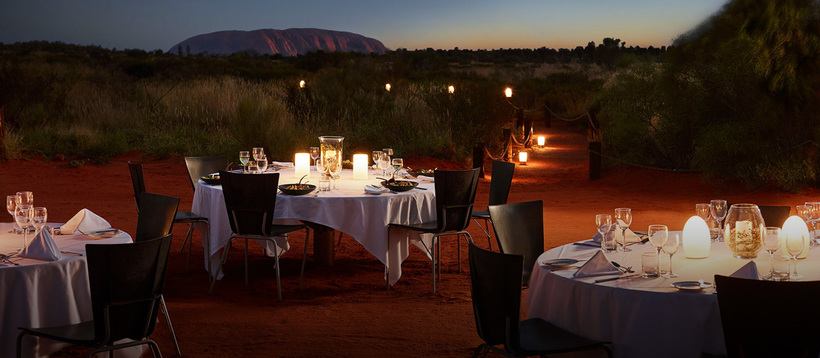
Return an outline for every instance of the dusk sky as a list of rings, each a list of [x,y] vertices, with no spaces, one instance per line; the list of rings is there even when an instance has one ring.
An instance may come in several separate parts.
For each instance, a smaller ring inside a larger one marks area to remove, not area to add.
[[[502,1],[481,0],[461,1],[433,0],[400,1],[370,0],[337,1],[319,0],[283,1],[248,0],[222,1],[210,0],[9,0],[0,13],[0,42],[7,43],[41,40],[122,49],[167,50],[177,43],[195,35],[226,30],[313,28],[352,32],[380,40],[389,48],[425,49],[429,47],[438,49],[559,48],[572,48],[608,37],[619,38],[629,46],[668,46],[675,37],[695,27],[725,4],[726,0],[530,0]]]

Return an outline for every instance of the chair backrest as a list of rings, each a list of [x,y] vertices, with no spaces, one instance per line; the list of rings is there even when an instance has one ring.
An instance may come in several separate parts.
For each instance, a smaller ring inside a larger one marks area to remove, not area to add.
[[[482,249],[470,243],[469,248],[469,259],[472,299],[477,332],[481,339],[491,345],[504,344],[507,350],[514,352],[520,350],[519,329],[521,293],[521,276],[523,260],[523,256],[498,253]]]
[[[138,206],[138,219],[136,233],[134,239],[135,243],[164,236],[170,233],[171,231],[180,200],[180,198],[144,192],[139,195]]]
[[[802,281],[778,282],[738,278],[715,275],[715,280],[725,343],[729,357],[817,357],[820,352],[820,305],[820,281]]]
[[[195,186],[200,177],[223,170],[225,170],[228,164],[228,158],[224,156],[202,156],[198,157],[184,157],[192,187],[195,191]]]
[[[544,251],[543,204],[543,200],[497,205],[491,205],[488,209],[501,253],[523,255],[523,284],[527,284],[536,260]]]
[[[234,173],[220,171],[220,175],[225,203],[230,225],[233,233],[243,235],[268,235],[273,224],[273,216],[275,209],[276,197],[278,189],[279,173],[259,174],[255,175]]]
[[[789,216],[791,208],[790,206],[770,206],[760,205],[759,208],[762,216],[767,226],[771,226],[782,227],[784,223]]]
[[[492,165],[492,176],[490,184],[490,188],[488,205],[497,205],[506,203],[510,189],[515,167],[515,163],[506,162],[497,160],[493,160]]]
[[[136,243],[120,244],[87,244],[86,249],[92,306],[95,329],[95,339],[101,344],[109,344],[115,341],[126,338],[137,340],[147,337],[153,332],[156,320],[163,288],[171,238],[170,234],[161,238]]]
[[[434,171],[436,202],[437,224],[437,232],[452,231],[462,231],[467,228],[474,204],[480,168],[473,168],[473,169],[453,171],[438,170]]]
[[[146,191],[143,173],[143,168],[141,163],[134,163],[129,161],[128,164],[133,187],[134,191],[134,196],[138,211],[139,211],[139,194]]]

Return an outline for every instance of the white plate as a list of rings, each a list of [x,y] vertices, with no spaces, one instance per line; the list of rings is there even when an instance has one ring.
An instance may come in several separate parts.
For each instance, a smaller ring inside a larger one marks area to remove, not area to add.
[[[671,284],[671,286],[680,290],[685,291],[699,291],[703,289],[713,287],[713,284],[709,282],[697,281],[678,281],[680,282],[675,282]]]
[[[565,258],[561,259],[550,259],[542,261],[541,265],[549,268],[556,269],[565,268],[577,263],[579,260]]]

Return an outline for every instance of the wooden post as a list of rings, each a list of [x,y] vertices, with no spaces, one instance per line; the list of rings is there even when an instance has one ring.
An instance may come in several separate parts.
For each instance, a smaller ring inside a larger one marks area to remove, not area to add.
[[[532,119],[528,117],[524,117],[523,124],[524,122],[524,136],[525,136],[524,140],[525,148],[531,148],[532,144],[531,143],[533,128],[533,123]]]
[[[590,141],[588,145],[589,155],[589,180],[595,180],[600,179],[601,175],[602,167],[602,163],[601,150],[602,146],[600,141]]]
[[[5,140],[4,142],[5,137],[4,120],[4,106],[0,106],[0,160],[5,160],[6,158],[5,145]]]
[[[314,260],[318,265],[327,266],[333,266],[334,264],[335,245],[334,240],[335,230],[323,225],[313,223],[309,224],[312,229],[314,237]]]
[[[483,167],[484,163],[484,147],[483,143],[476,143],[473,149],[473,168],[480,168],[479,175],[480,178],[484,178],[484,171]]]
[[[504,149],[503,160],[508,162],[511,160],[512,156],[512,147],[511,138],[512,134],[511,129],[504,129],[503,132],[502,137],[503,135],[502,141],[504,144]]]

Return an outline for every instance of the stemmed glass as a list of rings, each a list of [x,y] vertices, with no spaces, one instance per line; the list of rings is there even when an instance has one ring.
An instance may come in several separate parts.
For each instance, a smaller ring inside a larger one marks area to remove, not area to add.
[[[723,222],[726,217],[728,212],[727,201],[725,200],[715,199],[710,202],[711,215],[718,223],[721,233],[723,232]]]
[[[336,180],[341,176],[339,176],[343,168],[341,161],[338,162],[332,163],[330,164],[329,170],[333,183],[333,188],[336,189]]]
[[[47,218],[47,209],[44,207],[34,207],[32,213],[32,217],[31,221],[36,230],[35,233],[35,237],[40,232],[42,232],[42,230],[46,224]]]
[[[247,166],[250,159],[250,152],[248,151],[240,151],[239,154],[239,160],[243,167],[243,173],[248,173]]]
[[[390,157],[387,152],[383,151],[380,156],[380,157],[378,164],[380,170],[381,168],[383,172],[382,176],[386,176],[386,170],[391,167]]]
[[[596,223],[596,227],[598,232],[601,236],[601,247],[603,252],[606,253],[613,251],[615,247],[609,245],[610,243],[606,238],[606,236],[610,230],[612,223],[612,219],[611,215],[607,214],[597,214],[595,219]]]
[[[258,160],[256,161],[261,160],[262,156],[265,156],[263,147],[254,147],[252,150],[253,159]]]
[[[777,277],[774,268],[773,264],[774,264],[773,256],[780,246],[781,242],[781,228],[775,227],[766,227],[763,242],[765,250],[769,253],[770,259],[770,272],[762,277],[765,279],[773,279]]]
[[[29,191],[21,191],[16,193],[16,206],[23,205],[27,205],[33,208],[33,203],[34,197],[33,192]],[[28,230],[29,226],[21,227],[21,230]]]
[[[387,154],[388,157],[392,157],[394,155],[393,150],[392,148],[383,148],[382,151]]]
[[[680,242],[680,233],[669,233],[666,242],[662,246],[662,250],[668,255],[669,259],[669,271],[662,277],[669,278],[674,278],[679,276],[673,273],[672,266],[672,258],[678,249]]]
[[[785,244],[787,251],[791,258],[794,262],[794,267],[791,275],[790,276],[790,280],[799,280],[805,277],[797,273],[797,267],[798,257],[802,252],[805,246],[804,238],[800,234],[800,236],[787,235],[785,239]]]
[[[708,221],[710,217],[710,204],[708,203],[697,203],[696,206],[696,215],[702,218],[704,221]]]
[[[820,202],[806,202],[805,205],[808,206],[808,211],[810,215],[808,223],[811,227],[810,244],[812,245],[816,244],[816,232],[815,234],[816,228],[816,224],[820,218]]]
[[[315,166],[317,171],[320,175],[320,180],[325,178],[327,174],[327,169],[324,165],[323,159],[319,158],[319,159],[315,161]]]
[[[805,205],[795,205],[796,214],[808,225],[810,225],[815,217],[813,215],[813,207],[807,204]],[[813,232],[810,232],[810,236],[813,236]],[[815,227],[812,225],[811,224],[812,230]]]
[[[17,204],[18,198],[17,200],[17,195],[9,195],[8,194],[6,203],[7,211],[14,219],[15,215],[15,209]],[[8,232],[11,233],[18,233],[17,227],[16,224],[16,220],[13,219],[13,221],[14,227]]]
[[[261,174],[265,173],[268,167],[268,161],[266,155],[263,155],[256,161],[258,173]]]
[[[373,151],[372,154],[372,158],[376,167],[378,167],[381,156],[383,152],[381,151]]]
[[[403,168],[403,158],[395,158],[393,159],[392,160],[392,166],[394,170],[393,176],[395,179],[395,175]]]
[[[18,225],[23,228],[24,240],[24,249],[28,244],[27,238],[28,228],[32,218],[32,206],[27,204],[18,204],[15,209],[15,220]]]
[[[652,245],[656,249],[659,261],[660,259],[660,253],[664,244],[665,244],[668,238],[668,227],[665,225],[649,225],[648,230],[648,234],[649,240]]]
[[[630,252],[631,250],[626,247],[626,241],[625,232],[631,224],[632,220],[632,214],[630,208],[616,208],[615,210],[614,221],[615,225],[620,229],[622,233],[621,238],[622,242],[618,245],[621,252]]]

